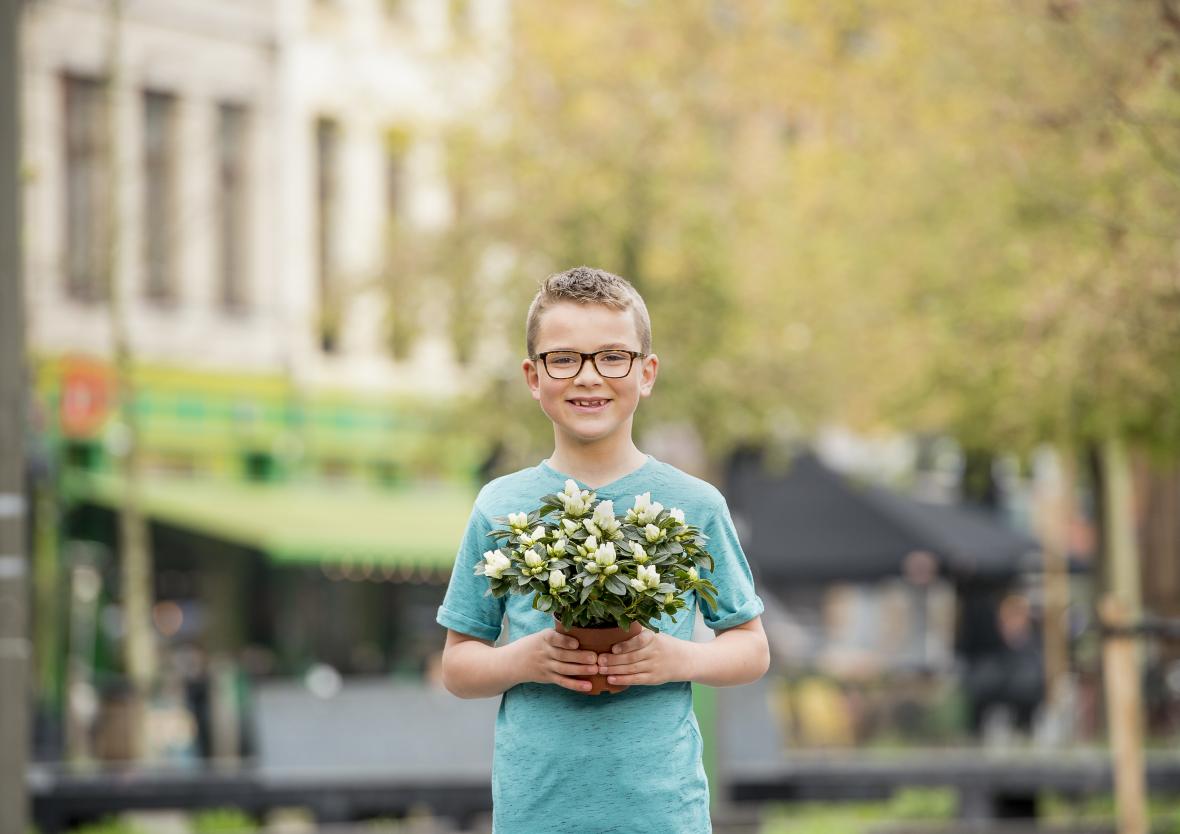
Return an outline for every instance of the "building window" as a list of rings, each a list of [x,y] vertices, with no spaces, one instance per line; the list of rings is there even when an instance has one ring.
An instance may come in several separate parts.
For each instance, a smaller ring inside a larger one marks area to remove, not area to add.
[[[319,307],[319,338],[322,349],[330,354],[338,349],[342,313],[334,276],[335,259],[334,232],[337,224],[339,128],[335,121],[321,117],[315,124],[317,283]]]
[[[217,199],[219,234],[218,264],[220,275],[220,299],[222,307],[229,311],[244,311],[248,306],[246,258],[246,246],[248,227],[247,213],[246,165],[247,143],[247,113],[245,107],[235,104],[220,104],[218,111],[217,142],[218,146],[218,170]]]
[[[65,289],[68,296],[80,301],[91,302],[106,299],[109,287],[112,228],[111,224],[110,161],[108,155],[108,130],[107,95],[104,83],[96,79],[65,75],[63,79],[65,159]]]
[[[166,303],[177,299],[174,251],[177,230],[176,209],[176,98],[172,94],[146,90],[143,99],[144,131],[144,193],[144,293],[149,300]]]

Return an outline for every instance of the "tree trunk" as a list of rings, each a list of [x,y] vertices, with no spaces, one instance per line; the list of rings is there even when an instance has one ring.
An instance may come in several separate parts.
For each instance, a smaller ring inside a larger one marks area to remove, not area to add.
[[[119,468],[124,487],[119,508],[118,541],[121,571],[121,595],[124,632],[123,652],[125,670],[131,682],[131,731],[130,748],[135,758],[143,758],[145,751],[146,704],[155,678],[155,642],[151,621],[153,586],[149,533],[140,503],[141,448],[133,373],[134,361],[126,313],[126,286],[122,278],[120,248],[122,229],[121,122],[122,0],[110,0],[107,66],[108,162],[110,174],[108,263],[105,271],[109,281],[108,298],[114,362],[122,435],[119,439]]]
[[[1111,740],[1116,792],[1116,809],[1119,822],[1119,834],[1147,834],[1143,740],[1143,714],[1140,649],[1128,633],[1116,633],[1105,638],[1103,661],[1108,731]],[[1103,443],[1101,452],[1103,461],[1105,553],[1109,586],[1101,613],[1107,628],[1125,629],[1141,621],[1141,594],[1139,562],[1135,532],[1131,471],[1125,446],[1121,438],[1111,436]]]

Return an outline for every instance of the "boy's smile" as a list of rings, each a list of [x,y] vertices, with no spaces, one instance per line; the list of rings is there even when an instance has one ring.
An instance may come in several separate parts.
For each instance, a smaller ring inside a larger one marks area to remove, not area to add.
[[[603,377],[592,360],[586,359],[575,377],[554,380],[539,359],[524,360],[523,368],[530,390],[554,425],[558,444],[571,441],[582,445],[614,442],[631,443],[630,424],[640,398],[648,396],[654,384],[658,360],[654,355],[634,359],[629,374],[621,378]],[[561,350],[588,353],[615,348],[625,351],[641,350],[633,315],[630,310],[616,310],[601,304],[561,302],[545,310],[540,321],[535,347],[537,354]]]

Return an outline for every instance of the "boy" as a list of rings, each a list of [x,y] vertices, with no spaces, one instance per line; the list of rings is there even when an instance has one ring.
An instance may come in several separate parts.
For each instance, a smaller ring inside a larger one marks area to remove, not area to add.
[[[533,300],[527,317],[524,380],[554,426],[554,453],[539,465],[492,481],[478,495],[437,621],[448,629],[442,661],[443,684],[455,695],[469,699],[503,694],[497,719],[493,774],[494,831],[498,834],[569,834],[573,832],[671,832],[693,834],[710,831],[708,790],[701,759],[701,738],[692,708],[691,681],[718,687],[753,682],[766,672],[769,655],[759,614],[763,611],[722,495],[714,487],[640,452],[631,438],[632,420],[639,400],[651,394],[660,362],[651,349],[651,327],[644,301],[626,280],[601,270],[580,267],[548,277]],[[556,632],[551,616],[533,609],[527,596],[486,596],[487,580],[472,573],[483,552],[492,548],[492,518],[535,508],[541,495],[560,491],[568,477],[620,507],[630,507],[635,495],[649,491],[653,500],[683,509],[687,519],[705,532],[716,569],[707,575],[719,589],[717,611],[701,604],[702,615],[718,637],[707,643],[691,642],[694,619],[691,608],[675,622],[664,616],[658,634],[646,629],[604,655],[579,649],[575,638]],[[590,684],[573,676],[596,673],[631,687],[615,695],[585,696]],[[495,644],[506,615],[509,641]]]

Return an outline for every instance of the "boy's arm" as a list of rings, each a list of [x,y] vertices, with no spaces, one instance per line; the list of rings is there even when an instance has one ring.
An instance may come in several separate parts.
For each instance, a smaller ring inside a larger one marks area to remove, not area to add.
[[[448,629],[441,664],[443,682],[448,691],[461,698],[491,697],[502,693],[517,684],[526,682],[553,683],[575,691],[588,691],[591,683],[570,676],[597,673],[597,654],[592,651],[578,651],[577,639],[548,628],[502,646]]]
[[[750,683],[762,677],[769,667],[769,650],[760,615],[744,623],[718,632],[714,640],[704,643],[697,643],[644,629],[639,635],[615,646],[610,654],[599,655],[599,674],[607,674],[609,683],[654,685],[675,681],[690,681],[711,686],[729,686]]]
[[[718,631],[712,641],[701,643],[689,643],[691,659],[688,680],[711,686],[729,686],[750,683],[761,678],[769,668],[770,657],[767,639],[759,615],[746,622],[728,629]]]

